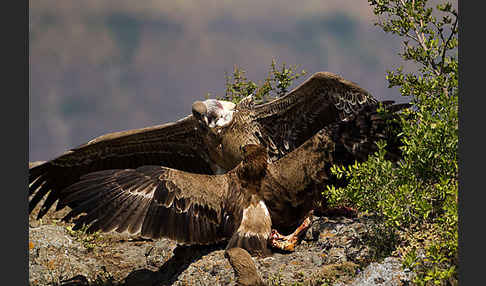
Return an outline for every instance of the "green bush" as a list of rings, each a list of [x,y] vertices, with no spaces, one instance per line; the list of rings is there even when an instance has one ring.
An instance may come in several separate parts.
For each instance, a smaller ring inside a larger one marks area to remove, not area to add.
[[[404,61],[411,62],[417,69],[406,74],[401,67],[387,73],[386,77],[390,87],[399,87],[402,95],[409,98],[413,107],[401,113],[397,122],[401,129],[395,140],[401,140],[401,159],[397,162],[387,161],[386,141],[377,142],[378,152],[370,156],[367,161],[349,166],[332,166],[331,171],[336,177],[346,179],[347,183],[344,187],[328,186],[324,193],[330,206],[351,205],[362,212],[373,214],[381,222],[370,235],[370,243],[375,249],[378,257],[395,254],[402,258],[404,267],[411,269],[417,274],[414,283],[418,285],[444,285],[457,284],[458,257],[457,249],[458,233],[457,223],[458,181],[457,147],[458,143],[458,105],[457,12],[450,3],[441,4],[433,8],[428,6],[427,0],[368,0],[378,18],[377,24],[386,32],[400,36],[403,40],[403,50],[400,54]],[[257,83],[247,79],[244,70],[236,67],[231,75],[226,75],[226,91],[223,99],[237,103],[246,96],[253,95],[254,103],[261,103],[286,94],[293,81],[307,72],[296,73],[297,67],[288,67],[284,64],[278,67],[273,59],[268,76],[263,82]]]
[[[419,285],[438,285],[457,284],[457,247],[458,231],[457,227],[458,173],[457,148],[458,144],[458,107],[457,12],[450,3],[440,4],[433,8],[427,6],[427,1],[382,0],[378,1],[368,0],[379,19],[377,24],[385,31],[402,37],[404,47],[401,56],[404,60],[413,62],[417,68],[414,72],[404,73],[402,68],[387,72],[389,87],[399,87],[402,95],[410,97],[413,107],[402,114],[400,119],[401,131],[400,138],[403,144],[401,148],[403,158],[396,163],[385,160],[385,142],[378,143],[379,151],[365,162],[346,167],[335,166],[331,169],[335,176],[348,179],[348,184],[340,189],[330,185],[325,193],[332,205],[346,204],[354,206],[361,211],[373,213],[381,217],[384,224],[389,230],[402,233],[401,246],[394,252],[402,256],[405,266],[415,271],[417,276],[414,282]]]
[[[289,66],[288,68],[284,62],[279,68],[274,58],[271,63],[269,72],[267,78],[262,82],[257,83],[247,79],[245,70],[235,66],[231,75],[226,74],[225,77],[226,81],[225,90],[225,95],[219,99],[231,101],[237,103],[249,95],[253,95],[253,102],[256,104],[260,104],[284,95],[287,93],[294,80],[306,74],[306,71],[296,72],[299,66]]]

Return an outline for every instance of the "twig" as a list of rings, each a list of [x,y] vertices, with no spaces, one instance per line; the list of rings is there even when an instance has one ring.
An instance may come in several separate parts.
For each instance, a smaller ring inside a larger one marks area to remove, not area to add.
[[[408,13],[407,14],[407,15],[411,23],[412,23],[413,29],[417,37],[417,41],[426,53],[429,54],[429,50],[425,43],[425,36],[423,32],[419,33],[419,30],[416,25],[416,21],[415,17],[414,17]],[[440,71],[437,69],[437,65],[432,59],[428,58],[427,57],[426,63],[428,62],[432,67],[436,75],[440,75]],[[420,21],[420,29],[421,29],[425,26],[421,18]],[[416,9],[415,8],[415,0],[412,0],[412,10]],[[406,5],[406,4],[404,0],[400,0],[400,1],[405,9]]]
[[[458,22],[457,15],[455,21],[451,30],[451,32],[447,40],[444,45],[444,47],[442,53],[441,62],[441,66],[440,70],[442,74],[443,72],[444,65],[445,59],[445,54],[447,50],[447,46],[451,39],[454,34],[455,28],[456,30],[457,20]],[[441,32],[441,36],[442,38],[442,34]]]

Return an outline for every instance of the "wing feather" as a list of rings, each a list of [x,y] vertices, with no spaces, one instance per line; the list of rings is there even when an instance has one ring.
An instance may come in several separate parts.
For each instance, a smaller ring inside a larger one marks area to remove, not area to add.
[[[224,229],[236,227],[226,225],[233,222],[222,218],[232,214],[227,213],[225,206],[228,200],[227,175],[204,175],[185,172],[158,166],[143,166],[136,169],[106,170],[87,174],[81,177],[80,181],[60,191],[60,203],[72,207],[71,212],[66,215],[65,220],[74,218],[75,230],[85,225],[89,225],[88,231],[112,231],[123,232],[127,231],[133,234],[139,233],[143,236],[153,238],[166,237],[187,244],[206,244],[213,243],[226,239]],[[231,209],[238,209],[233,205]]]
[[[123,213],[123,215],[119,217],[117,222],[118,226],[116,231],[122,233],[126,231],[132,233],[134,232],[128,231],[130,225],[134,225],[138,217],[140,216],[144,209],[143,199],[138,196],[131,196],[131,200],[127,202],[131,205],[127,206],[126,204]]]
[[[123,225],[126,219],[130,213],[136,211],[136,205],[132,203],[134,203],[138,196],[134,196],[129,193],[123,193],[117,198],[116,202],[118,202],[112,209],[112,211],[106,211],[104,217],[98,217],[97,220],[91,227],[95,230],[99,229],[105,232],[116,230],[122,232],[125,230]]]
[[[145,165],[160,165],[196,173],[212,174],[210,164],[207,160],[207,148],[203,143],[196,129],[196,124],[192,115],[175,122],[145,128],[112,133],[101,136],[73,149],[54,159],[34,166],[29,166],[29,195],[31,199],[29,203],[29,213],[33,210],[45,196],[49,193],[38,214],[37,218],[41,218],[47,212],[60,196],[60,191],[79,180],[80,176],[92,172],[108,169],[116,169],[135,168]],[[58,204],[57,211],[64,206]]]
[[[150,200],[139,198],[140,204],[139,202],[139,206],[132,214],[131,219],[128,223],[128,232],[131,234],[140,233],[144,219],[150,203]]]
[[[47,194],[48,193],[50,188],[49,184],[45,181],[43,181],[37,180],[35,183],[39,182],[38,186],[36,186],[36,188],[37,192],[34,194],[32,196],[29,203],[29,213],[33,210],[38,203],[42,200],[46,193]]]
[[[253,107],[254,119],[259,124],[263,139],[263,144],[270,146],[276,146],[280,153],[270,155],[279,158],[295,149],[321,129],[334,122],[343,120],[367,106],[376,105],[377,101],[368,92],[352,82],[346,80],[337,75],[327,72],[317,72],[304,82],[286,95],[268,103]]]

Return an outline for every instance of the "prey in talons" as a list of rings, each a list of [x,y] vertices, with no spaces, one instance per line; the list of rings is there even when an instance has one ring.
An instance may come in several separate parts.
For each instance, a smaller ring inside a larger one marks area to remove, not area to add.
[[[293,252],[302,234],[304,234],[306,230],[310,227],[311,223],[311,216],[308,216],[298,228],[292,233],[286,236],[279,233],[277,230],[273,229],[272,230],[268,240],[269,245],[273,248],[278,249],[289,252]]]

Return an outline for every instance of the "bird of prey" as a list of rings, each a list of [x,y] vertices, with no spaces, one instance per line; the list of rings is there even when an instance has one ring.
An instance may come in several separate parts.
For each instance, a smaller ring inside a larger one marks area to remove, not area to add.
[[[133,169],[148,165],[160,165],[188,172],[203,174],[222,174],[232,169],[242,160],[241,145],[256,144],[266,147],[271,161],[275,161],[292,151],[327,125],[346,119],[367,106],[377,106],[377,102],[369,93],[355,84],[329,72],[317,72],[286,95],[264,104],[252,104],[251,98],[247,98],[238,104],[226,101],[212,99],[195,102],[192,107],[192,114],[175,122],[144,128],[106,134],[70,150],[58,157],[33,167],[29,168],[29,214],[43,200],[37,218],[43,217],[62,195],[60,191],[78,181],[81,176],[94,171],[114,169]]]
[[[346,165],[363,160],[376,149],[376,140],[394,138],[388,133],[387,122],[376,110],[377,106],[368,106],[347,120],[333,123],[323,128],[297,148],[275,162],[270,162],[266,146],[247,144],[241,147],[242,161],[234,168],[226,173],[217,175],[198,174],[161,166],[147,165],[134,168],[101,170],[82,175],[79,181],[61,190],[54,199],[59,199],[59,207],[69,206],[72,210],[62,219],[67,220],[74,219],[76,229],[88,224],[88,231],[109,231],[126,232],[156,239],[162,237],[170,238],[182,244],[211,244],[227,240],[227,249],[238,247],[247,250],[250,254],[266,256],[270,253],[269,246],[292,251],[298,236],[309,223],[308,216],[323,191],[322,185],[334,182],[329,170],[333,164]],[[405,106],[388,104],[389,111],[397,111]],[[290,235],[283,235],[279,232],[288,232],[289,228],[297,230]]]
[[[240,146],[248,144],[258,144],[267,147],[271,160],[274,161],[294,150],[318,131],[331,123],[346,120],[368,106],[378,106],[378,102],[371,94],[354,83],[328,72],[317,72],[296,88],[284,96],[267,103],[257,105],[253,104],[251,96],[245,98],[237,105],[212,99],[204,101],[197,101],[193,103],[192,110],[193,116],[197,119],[199,132],[205,143],[209,148],[209,156],[216,164],[224,170],[230,170],[241,161]]]

